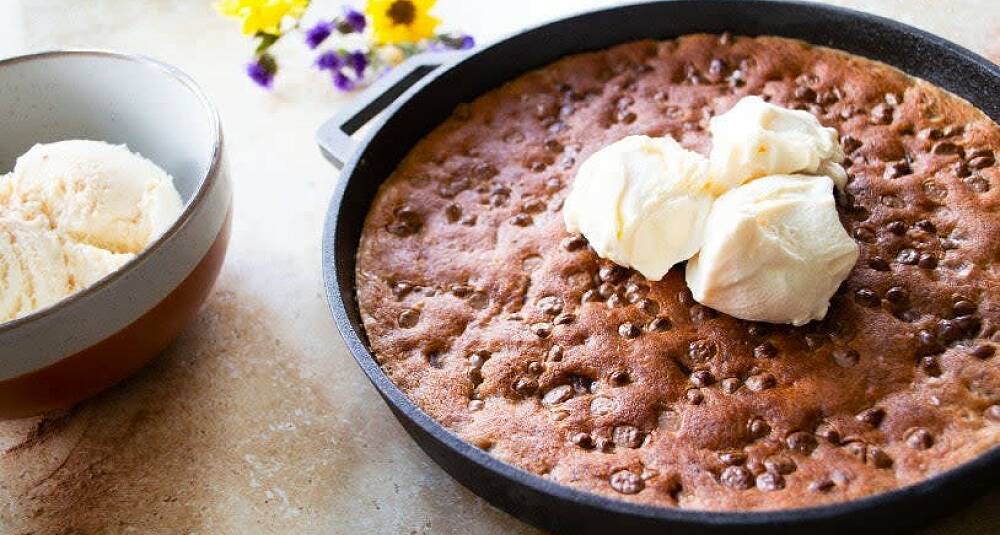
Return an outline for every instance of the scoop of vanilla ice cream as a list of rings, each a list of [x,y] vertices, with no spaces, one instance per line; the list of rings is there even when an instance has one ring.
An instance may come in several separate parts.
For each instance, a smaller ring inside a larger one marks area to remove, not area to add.
[[[81,289],[90,285],[128,261],[134,255],[113,253],[95,247],[64,241],[54,232],[49,229],[46,221],[42,219],[25,220],[17,217],[0,216],[0,321],[12,320],[52,304]]]
[[[629,136],[594,153],[582,163],[563,207],[565,223],[568,231],[582,233],[599,256],[637,270],[649,280],[660,280],[674,264],[689,258],[700,248],[704,224],[713,200],[706,183],[707,160],[703,156],[683,148],[671,138],[651,138],[647,136]]]
[[[711,119],[709,128],[712,136],[712,148],[710,154],[710,177],[718,194],[763,176],[795,173],[827,175],[841,189],[845,186],[847,177],[842,165],[844,157],[836,129],[823,127],[813,115],[805,111],[787,109],[766,102],[758,96],[749,96],[741,99],[728,111]]]
[[[825,176],[779,175],[761,178],[723,194],[715,203],[709,216],[702,249],[686,266],[686,279],[694,297],[698,302],[741,319],[798,325],[825,317],[831,297],[853,267],[859,255],[858,248],[842,226],[835,207],[831,179]]]
[[[18,159],[9,178],[7,209],[22,213],[26,218],[47,217],[53,228],[75,241],[119,253],[138,253],[175,221],[181,211],[182,203],[169,175],[152,162],[128,150],[127,146],[87,140],[71,140],[54,143],[36,145]]]

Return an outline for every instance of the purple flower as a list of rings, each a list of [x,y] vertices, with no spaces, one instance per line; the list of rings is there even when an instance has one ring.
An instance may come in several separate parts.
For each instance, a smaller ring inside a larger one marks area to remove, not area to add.
[[[438,37],[438,39],[446,48],[462,50],[473,48],[476,44],[473,36],[466,34],[443,34]]]
[[[336,25],[337,31],[343,34],[358,33],[363,32],[367,24],[365,16],[361,13],[350,8],[345,7],[343,16],[336,19]]]
[[[458,47],[455,47],[461,50],[470,49],[474,47],[476,43],[474,38],[470,34],[462,36]]]
[[[339,70],[335,70],[333,74],[333,81],[336,88],[342,91],[349,91],[353,89],[355,84],[351,79],[347,77],[344,73]]]
[[[362,13],[350,8],[345,8],[344,19],[356,32],[360,33],[364,31],[366,27],[366,18]]]
[[[336,52],[332,51],[328,51],[320,55],[315,62],[316,67],[321,70],[336,70],[342,67],[344,64],[343,58]]]
[[[320,21],[307,31],[305,39],[307,44],[310,49],[314,49],[320,45],[324,41],[328,38],[332,31],[332,25],[328,22]]]
[[[359,51],[350,52],[346,57],[346,64],[354,70],[358,78],[362,78],[365,70],[368,64],[367,58],[363,52]]]
[[[274,58],[269,54],[262,54],[253,62],[246,65],[246,74],[257,84],[262,87],[271,89],[274,77],[277,70],[277,64]]]

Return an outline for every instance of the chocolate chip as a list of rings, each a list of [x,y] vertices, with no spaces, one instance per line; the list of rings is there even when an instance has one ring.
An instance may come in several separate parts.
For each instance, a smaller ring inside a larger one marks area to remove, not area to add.
[[[686,397],[689,403],[693,405],[698,405],[702,403],[704,399],[704,394],[700,390],[696,389],[689,389],[686,393]]]
[[[557,362],[561,361],[563,357],[564,353],[562,346],[558,345],[553,345],[548,351],[546,357],[547,361]]]
[[[611,373],[609,377],[609,380],[612,385],[620,387],[630,383],[631,379],[629,373],[624,370],[618,370]]]
[[[551,335],[552,329],[552,324],[545,322],[539,322],[531,325],[530,327],[530,331],[540,338],[545,338]]]
[[[616,293],[616,289],[614,285],[609,282],[604,282],[598,286],[597,290],[600,296],[606,299],[610,297]]]
[[[855,366],[860,361],[860,354],[856,351],[850,348],[838,348],[833,350],[832,355],[834,362],[841,367],[847,368]]]
[[[651,299],[646,298],[639,301],[638,306],[639,309],[646,314],[655,316],[659,312],[660,308],[659,304],[655,301]]]
[[[847,443],[844,447],[847,452],[859,460],[863,462],[866,460],[868,447],[864,442],[855,440]]]
[[[770,433],[771,429],[769,425],[762,418],[754,417],[747,423],[747,430],[753,438],[760,438]]]
[[[543,366],[540,362],[536,361],[532,361],[528,363],[526,368],[527,372],[533,375],[537,375],[541,374],[543,370]]]
[[[934,439],[931,433],[926,429],[917,427],[908,430],[906,434],[906,443],[910,448],[920,450],[925,450],[934,445]]]
[[[909,164],[904,161],[898,161],[887,165],[884,174],[884,178],[889,179],[895,179],[912,174],[912,170]]]
[[[932,149],[932,153],[938,155],[946,155],[957,154],[960,150],[957,145],[949,141],[942,141],[934,145]]]
[[[691,384],[697,387],[705,387],[713,384],[715,380],[711,372],[704,370],[697,370],[692,373],[690,377]]]
[[[986,193],[991,189],[991,185],[989,181],[981,175],[977,174],[964,179],[964,182],[977,193]]]
[[[571,252],[578,251],[587,246],[587,240],[579,235],[575,235],[563,239],[561,243],[564,250]]]
[[[719,460],[727,465],[734,466],[744,464],[747,460],[747,453],[740,451],[726,451],[718,453]]]
[[[880,448],[875,446],[869,446],[867,449],[866,460],[877,468],[884,469],[890,468],[893,464],[893,459]]]
[[[644,487],[644,483],[639,476],[627,470],[620,470],[612,475],[610,479],[610,484],[612,488],[620,493],[628,495],[635,494],[641,491]]]
[[[581,303],[594,302],[599,302],[602,298],[597,290],[589,289],[582,294],[581,299]]]
[[[782,455],[777,455],[766,458],[763,463],[766,471],[776,474],[786,475],[795,472],[797,469],[797,464],[791,459]]]
[[[790,433],[786,439],[786,443],[789,448],[804,455],[809,455],[818,446],[818,442],[813,434],[802,431]]]
[[[565,325],[573,323],[576,319],[576,315],[571,313],[562,313],[558,315],[553,319],[553,325]]]
[[[901,250],[898,254],[896,259],[897,263],[905,265],[914,265],[918,263],[919,257],[919,253],[911,248],[906,248]]]
[[[605,266],[600,268],[598,272],[598,276],[601,281],[608,283],[616,283],[621,281],[627,275],[627,271],[619,265],[612,265],[610,266]]]
[[[613,308],[620,307],[625,305],[625,299],[619,293],[615,293],[608,297],[607,303],[608,307]]]
[[[937,333],[939,341],[945,344],[958,340],[963,336],[963,329],[960,327],[952,320],[943,319],[938,321],[937,326]]]
[[[626,322],[619,325],[618,332],[621,337],[628,339],[636,338],[641,332],[639,328],[630,322]]]
[[[858,303],[868,307],[875,307],[880,304],[881,300],[875,292],[867,288],[861,288],[855,291],[855,298]]]
[[[481,350],[471,353],[468,358],[469,364],[473,369],[477,369],[481,368],[490,357],[490,353],[484,350]]]
[[[970,315],[956,316],[953,321],[956,326],[962,331],[965,337],[974,337],[981,331],[982,323],[978,317]]]
[[[883,103],[880,103],[871,110],[870,116],[873,124],[888,124],[892,122],[893,118],[893,108],[887,104]]]
[[[697,340],[690,343],[688,349],[688,356],[695,362],[700,363],[708,361],[715,356],[717,350],[715,345],[713,342],[706,340]]]
[[[798,86],[795,90],[793,94],[796,99],[798,99],[810,102],[814,102],[816,99],[816,92],[812,89],[808,87],[802,86]]]
[[[991,166],[995,164],[995,159],[993,155],[982,155],[970,159],[967,164],[969,168],[976,170],[984,169]]]
[[[971,315],[976,313],[978,308],[976,304],[968,300],[960,299],[955,302],[952,307],[952,311],[956,316],[967,315]]]
[[[925,219],[921,219],[923,220],[918,220],[915,224],[916,227],[928,233],[936,233],[936,227],[932,221]]]
[[[909,293],[905,288],[898,286],[893,286],[886,291],[885,297],[888,302],[898,307],[905,307],[909,305]]]
[[[462,210],[461,206],[456,203],[452,203],[447,205],[445,209],[445,214],[448,221],[452,223],[458,222],[462,215]]]
[[[889,263],[885,259],[878,257],[874,257],[869,260],[869,265],[873,270],[880,271],[889,271],[890,267]]]
[[[400,298],[404,297],[408,294],[413,290],[413,286],[411,283],[404,281],[400,281],[393,284],[391,288],[391,291],[395,297]]]
[[[905,223],[896,219],[895,221],[892,221],[886,225],[886,229],[892,233],[897,235],[901,235],[905,234],[907,227]]]
[[[548,406],[552,406],[563,402],[572,397],[572,387],[569,385],[560,385],[549,390],[543,397],[541,401],[542,404]]]
[[[536,392],[538,387],[538,383],[535,379],[528,377],[521,377],[514,383],[514,391],[518,394],[524,397],[528,397]]]
[[[593,380],[587,377],[579,375],[572,375],[570,378],[570,384],[573,388],[574,392],[581,394],[589,393],[593,383]]]
[[[536,306],[541,313],[549,315],[554,315],[559,314],[562,310],[564,305],[562,299],[557,296],[546,296],[537,301]]]
[[[758,345],[754,348],[754,357],[760,359],[773,358],[778,355],[778,349],[770,342],[765,342]]]
[[[828,479],[818,479],[811,482],[808,487],[808,490],[812,492],[826,493],[830,491],[835,488],[835,484],[832,480]]]
[[[733,377],[723,379],[720,383],[723,391],[728,394],[733,394],[739,389],[740,385],[740,379]]]
[[[856,419],[873,427],[878,427],[882,421],[885,415],[884,409],[877,407],[873,407],[863,411],[856,415]]]
[[[475,385],[477,385],[483,382],[483,376],[481,370],[478,368],[471,368],[466,372],[467,376],[471,382]]]
[[[669,319],[665,317],[657,317],[652,320],[647,324],[646,329],[648,332],[665,331],[671,329],[671,323]]]
[[[929,355],[922,357],[919,361],[919,366],[928,376],[937,377],[941,375],[942,371],[935,357]]]
[[[521,213],[516,215],[511,219],[511,223],[516,226],[524,227],[532,224],[533,218],[529,214],[525,214]]]
[[[718,314],[712,309],[699,304],[691,306],[689,312],[691,320],[695,323],[700,323],[715,318]]]
[[[639,429],[630,425],[620,425],[615,427],[612,432],[612,440],[616,446],[634,449],[640,447],[644,437]]]
[[[917,264],[921,269],[933,269],[937,267],[938,263],[937,257],[932,254],[928,253],[924,253],[920,255]]]
[[[748,377],[745,381],[746,387],[755,392],[763,391],[772,388],[776,385],[776,379],[771,373],[761,373]]]
[[[396,209],[394,213],[395,220],[387,225],[386,230],[390,233],[400,237],[404,237],[412,235],[418,232],[422,226],[422,219],[413,207],[405,205]]]
[[[984,344],[980,344],[972,349],[969,354],[975,357],[984,360],[993,357],[995,353],[995,349],[992,345]]]
[[[783,476],[770,472],[765,472],[757,476],[756,481],[756,486],[760,491],[768,492],[780,490],[785,487],[785,482]]]
[[[720,476],[720,482],[725,486],[737,490],[745,490],[751,488],[754,483],[754,476],[749,470],[741,466],[728,466],[722,472]]]
[[[940,139],[943,137],[943,133],[940,129],[931,127],[920,131],[917,136],[921,139],[932,141]]]
[[[874,242],[876,237],[874,232],[869,228],[863,226],[859,226],[853,230],[853,234],[854,238],[858,240],[866,243],[870,243]]]
[[[857,138],[847,135],[849,136],[844,136],[841,140],[841,144],[843,149],[846,154],[852,153],[862,146],[862,143]]]
[[[839,444],[841,440],[841,433],[831,424],[827,423],[823,423],[816,427],[815,435],[828,441],[833,444]]]
[[[399,315],[397,321],[400,328],[411,328],[417,325],[420,315],[418,310],[412,309],[404,309]]]
[[[583,449],[589,450],[594,448],[594,444],[591,435],[586,433],[580,432],[572,435],[570,439],[571,443]]]

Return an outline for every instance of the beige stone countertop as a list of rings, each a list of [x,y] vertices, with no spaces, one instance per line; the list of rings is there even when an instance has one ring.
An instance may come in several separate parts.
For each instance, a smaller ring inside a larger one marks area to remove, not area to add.
[[[175,64],[193,76],[221,108],[235,193],[234,233],[228,257],[216,289],[198,318],[172,347],[132,379],[64,413],[0,424],[0,533],[426,533],[526,534],[538,531],[493,508],[456,483],[417,448],[389,412],[351,357],[330,319],[320,282],[320,241],[323,218],[339,173],[321,157],[313,141],[315,129],[353,95],[337,93],[321,74],[309,68],[305,47],[296,41],[278,45],[285,72],[272,93],[260,91],[244,78],[241,68],[252,48],[233,22],[216,16],[207,0],[171,1],[0,0],[0,57],[51,48],[94,47],[138,52]],[[1000,60],[1000,3],[996,0],[856,0],[838,2],[918,26]],[[613,2],[597,0],[506,0],[502,2],[441,0],[435,11],[447,25],[472,32],[483,42],[559,15]],[[929,529],[927,533],[995,533],[1000,530],[1000,490]],[[335,13],[340,2],[316,1],[316,12]]]

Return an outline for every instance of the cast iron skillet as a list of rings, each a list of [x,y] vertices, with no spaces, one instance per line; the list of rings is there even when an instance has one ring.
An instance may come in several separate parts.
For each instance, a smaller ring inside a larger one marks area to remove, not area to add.
[[[550,531],[573,533],[605,533],[616,530],[682,533],[739,533],[799,529],[824,532],[880,528],[894,532],[919,525],[954,508],[993,487],[1000,473],[1000,446],[959,467],[912,486],[853,501],[822,507],[741,513],[727,513],[657,508],[607,498],[564,487],[502,462],[458,438],[416,407],[383,373],[369,350],[355,296],[355,258],[364,219],[377,189],[416,142],[448,117],[457,104],[466,102],[531,69],[543,66],[564,56],[645,38],[662,39],[698,32],[786,36],[840,49],[892,65],[966,98],[996,121],[1000,121],[1000,68],[969,51],[940,38],[887,19],[843,9],[797,2],[742,0],[685,0],[637,4],[587,13],[521,32],[486,48],[466,54],[417,56],[395,69],[319,130],[318,141],[325,155],[343,171],[330,206],[323,237],[323,271],[328,298],[337,326],[357,361],[407,431],[432,459],[469,489],[518,518]],[[349,137],[385,107],[384,113],[359,143]]]

